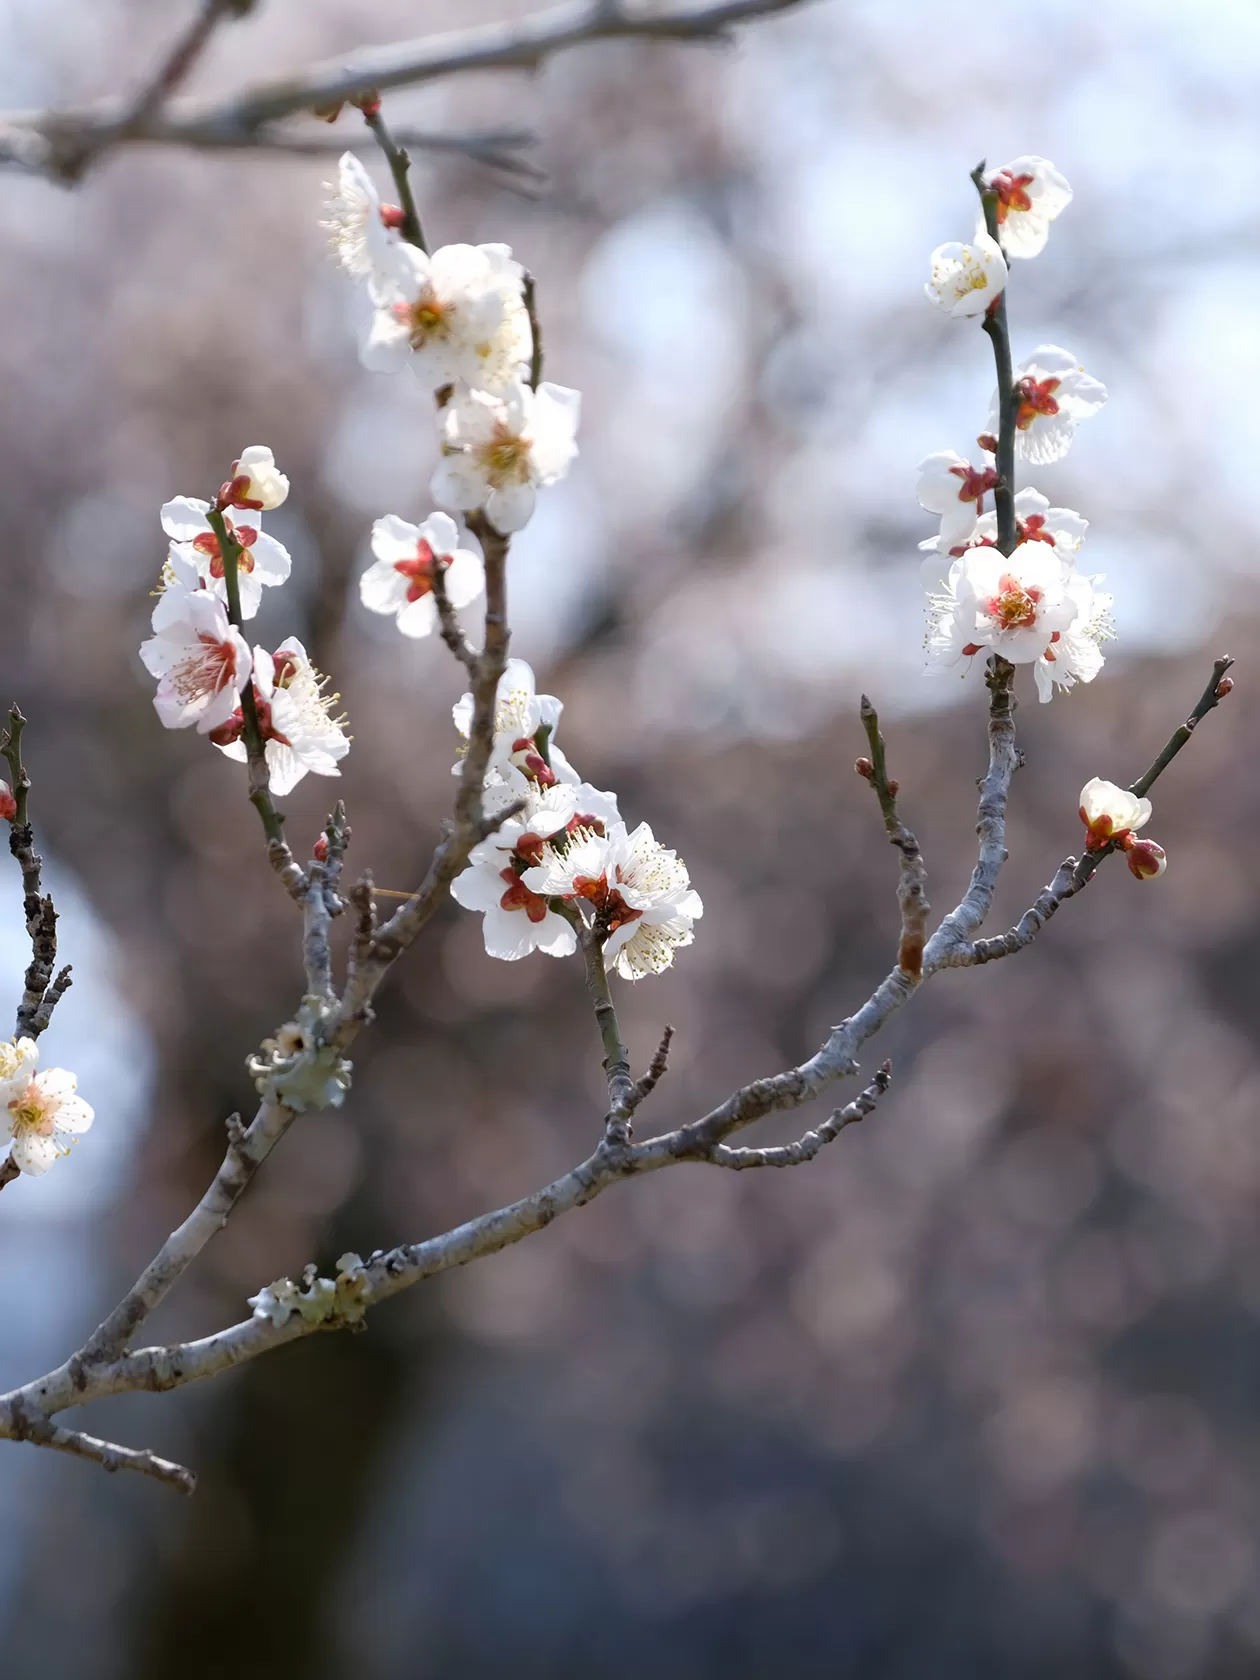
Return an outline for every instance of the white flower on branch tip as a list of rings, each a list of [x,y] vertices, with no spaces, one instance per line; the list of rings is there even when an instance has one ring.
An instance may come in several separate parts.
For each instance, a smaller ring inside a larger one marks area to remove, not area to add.
[[[919,463],[916,496],[921,507],[941,518],[940,537],[919,545],[924,548],[941,546],[942,553],[969,540],[984,506],[984,495],[991,493],[998,480],[993,455],[984,453],[981,467],[976,467],[952,450],[930,455]]]
[[[164,505],[160,513],[163,529],[172,542],[172,553],[192,564],[214,594],[226,601],[227,595],[223,556],[208,517],[210,504],[197,498],[178,497]],[[243,519],[224,512],[227,531],[241,546],[237,567],[241,615],[246,620],[258,613],[263,587],[279,585],[289,577],[292,562],[288,551],[275,539],[262,531],[256,514]]]
[[[555,696],[537,693],[535,674],[526,661],[514,658],[508,660],[497,687],[493,742],[489,766],[490,774],[518,790],[531,782],[546,787],[557,781],[577,782],[579,777],[553,743],[563,710],[563,703]],[[460,775],[472,724],[474,705],[472,692],[465,692],[452,708],[452,719],[463,741],[460,760],[452,768],[452,774]]]
[[[971,243],[950,242],[937,247],[931,254],[930,279],[925,284],[925,295],[938,307],[953,318],[981,316],[1000,296],[1007,282],[1007,267],[1000,245],[980,228]]]
[[[1101,778],[1093,777],[1080,791],[1079,814],[1086,827],[1086,850],[1097,851],[1144,826],[1152,813],[1152,802]]]
[[[247,446],[233,466],[232,475],[220,492],[221,505],[256,512],[272,511],[283,504],[289,493],[289,480],[276,466],[273,452],[266,445]]]
[[[290,637],[272,653],[261,647],[254,648],[252,681],[272,793],[286,796],[308,773],[339,777],[338,761],[349,751],[350,742],[340,721],[331,717],[331,709],[340,696],[323,694],[324,679],[315,671],[301,642]],[[210,733],[212,741],[229,757],[242,762],[247,760],[242,713],[239,707],[225,723]]]
[[[374,371],[393,372],[409,362],[420,381],[432,390],[461,381],[471,387],[495,389],[511,385],[532,352],[532,337],[523,299],[523,270],[506,245],[449,245],[428,254],[405,242],[393,253],[392,270],[375,289],[376,310],[360,348],[362,365]]]
[[[223,602],[207,590],[192,591],[178,584],[165,591],[154,613],[156,635],[143,643],[139,654],[148,672],[159,680],[154,705],[165,728],[196,727],[199,733],[208,733],[230,720],[251,670],[251,651],[238,630],[230,622]]]
[[[454,609],[464,608],[484,591],[484,569],[479,555],[459,545],[459,531],[451,516],[437,511],[418,526],[390,513],[374,522],[371,545],[375,560],[360,578],[360,594],[364,606],[374,613],[395,615],[399,631],[408,637],[426,637],[438,627],[439,617],[433,591],[435,570],[440,569],[448,600]]]
[[[575,390],[544,382],[534,391],[520,383],[499,396],[480,390],[457,391],[443,411],[443,458],[432,480],[432,493],[437,501],[462,510],[481,508],[498,531],[507,535],[523,528],[533,513],[537,488],[563,479],[577,452],[576,435],[581,395]]]
[[[585,828],[546,845],[541,861],[522,876],[523,887],[543,898],[562,898],[587,909],[597,930],[605,936],[604,961],[629,980],[662,972],[671,965],[676,950],[693,942],[693,923],[704,913],[701,898],[691,887],[687,869],[677,854],[657,842],[646,822],[630,833],[619,823],[602,834]]]
[[[402,212],[397,206],[383,205],[366,168],[354,154],[347,151],[339,160],[337,181],[328,183],[327,220],[320,224],[330,233],[329,245],[335,259],[350,275],[366,281],[374,301],[399,280]]]
[[[1038,156],[1023,156],[985,175],[985,185],[997,192],[996,212],[1002,246],[1008,257],[1030,258],[1039,254],[1047,242],[1049,225],[1073,199],[1072,188],[1051,162]]]
[[[1015,432],[1016,454],[1035,465],[1047,464],[1064,457],[1070,446],[1078,422],[1095,414],[1105,404],[1108,392],[1102,383],[1088,375],[1069,352],[1056,346],[1040,346],[1014,373],[1015,388],[1019,398]],[[991,405],[987,430],[995,434],[999,424],[999,398],[995,391]]]
[[[94,1111],[77,1093],[77,1080],[74,1074],[64,1069],[54,1068],[39,1072],[31,1072],[24,1082],[5,1082],[5,1112],[12,1141],[10,1153],[14,1164],[24,1173],[37,1176],[45,1173],[57,1158],[69,1152],[77,1136],[87,1131],[93,1123]],[[18,1047],[31,1042],[19,1040]]]

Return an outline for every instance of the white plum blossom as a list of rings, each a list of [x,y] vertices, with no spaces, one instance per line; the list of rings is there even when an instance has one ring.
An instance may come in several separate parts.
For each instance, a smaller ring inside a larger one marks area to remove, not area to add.
[[[920,506],[941,518],[940,536],[919,545],[945,552],[969,541],[983,508],[985,495],[993,491],[997,478],[993,455],[983,453],[982,466],[976,467],[952,450],[930,455],[919,463],[916,493]]]
[[[254,648],[252,681],[272,793],[284,797],[309,773],[339,777],[338,761],[348,753],[350,743],[341,722],[331,717],[331,707],[340,697],[323,694],[324,681],[313,667],[301,642],[291,637],[272,653],[261,647]],[[243,716],[239,706],[225,723],[211,733],[211,739],[229,757],[244,762],[248,758],[243,736]]]
[[[353,276],[366,281],[374,300],[396,283],[399,271],[401,211],[397,206],[383,205],[367,170],[355,155],[347,151],[339,160],[337,181],[328,183],[327,220],[321,225],[329,231],[329,246],[338,263]]]
[[[464,908],[482,913],[486,953],[502,960],[515,961],[538,949],[556,958],[574,953],[577,943],[575,927],[549,905],[547,898],[525,886],[523,877],[542,857],[549,834],[563,831],[568,820],[557,811],[544,816],[510,818],[471,852],[468,867],[452,882],[451,893]]]
[[[1017,492],[1013,501],[1018,542],[1040,541],[1050,544],[1067,558],[1078,553],[1090,523],[1074,510],[1051,506],[1047,497],[1030,486]],[[996,511],[981,514],[971,539],[972,544],[986,542],[997,543],[997,520]]]
[[[526,661],[514,658],[508,660],[497,687],[493,745],[489,765],[490,775],[518,790],[531,781],[546,787],[557,781],[576,783],[580,779],[554,743],[564,704],[555,696],[537,693],[535,674]],[[453,722],[463,741],[460,760],[452,767],[452,774],[460,774],[472,723],[474,704],[471,692],[466,692],[452,708]]]
[[[950,242],[937,247],[931,255],[930,279],[925,283],[925,292],[929,300],[952,317],[973,317],[982,315],[1001,294],[1007,282],[1008,271],[1001,247],[981,227],[971,243]]]
[[[232,507],[256,512],[273,511],[284,503],[289,493],[289,480],[277,467],[273,452],[266,445],[247,446],[233,466],[232,475],[222,493],[224,502]]]
[[[428,254],[405,242],[396,249],[393,271],[376,289],[376,310],[360,349],[362,365],[375,371],[394,372],[409,361],[418,378],[432,390],[461,381],[471,387],[496,389],[511,385],[531,355],[532,337],[523,299],[523,270],[506,245],[449,245]]]
[[[1008,257],[1030,258],[1039,254],[1046,244],[1050,224],[1072,200],[1073,192],[1067,181],[1049,160],[1035,156],[1022,156],[985,176],[985,184],[997,193],[996,213],[1002,247]]]
[[[1095,414],[1107,402],[1107,387],[1084,372],[1074,356],[1060,347],[1045,345],[1034,350],[1030,359],[1015,370],[1014,379],[1019,402],[1016,418],[1015,445],[1017,455],[1035,465],[1049,464],[1063,457],[1069,449],[1078,422]],[[1000,418],[998,393],[993,394],[988,425],[990,432],[996,433]]]
[[[1087,830],[1086,849],[1096,851],[1145,825],[1153,811],[1151,801],[1101,778],[1093,777],[1081,790],[1078,810]]]
[[[364,606],[376,613],[395,615],[399,631],[409,637],[427,637],[440,623],[433,591],[435,571],[440,570],[447,597],[456,610],[470,604],[484,591],[484,569],[479,555],[459,545],[459,530],[451,516],[437,511],[418,526],[390,513],[374,522],[371,545],[375,560],[360,578],[360,593]]]
[[[36,1041],[28,1037],[21,1037],[15,1040],[0,1042],[0,1103],[7,1104],[10,1098],[20,1090],[24,1090],[38,1065],[39,1048]]]
[[[940,592],[930,595],[929,660],[946,666],[987,649],[1015,664],[1031,663],[1041,657],[1055,636],[1070,626],[1080,610],[1067,585],[1073,570],[1052,545],[1036,542],[1020,544],[1008,558],[990,546],[971,547],[953,561]],[[929,588],[939,568],[929,559],[924,568]]]
[[[208,519],[210,504],[198,498],[178,497],[165,504],[160,512],[163,529],[172,542],[171,554],[191,563],[218,599],[227,600],[224,564],[218,539]],[[228,533],[241,545],[237,573],[242,618],[249,619],[258,612],[263,587],[279,585],[289,577],[292,560],[283,545],[262,531],[256,514],[243,519],[227,511],[223,515]]]
[[[586,908],[596,927],[605,937],[604,960],[626,979],[634,980],[669,968],[676,950],[693,942],[693,923],[704,913],[701,898],[691,887],[686,867],[677,854],[661,845],[645,822],[629,833],[620,822],[601,834],[592,828],[564,834],[564,843],[548,842],[537,865],[524,871],[522,886],[544,900],[557,897]]]
[[[34,1072],[35,1047],[30,1040],[19,1040],[16,1046],[3,1046],[4,1051],[15,1050],[25,1067],[22,1076],[4,1080],[0,1092],[5,1122],[12,1141],[9,1156],[21,1172],[35,1176],[44,1174],[59,1156],[68,1154],[77,1136],[87,1131],[94,1121],[94,1111],[77,1093],[77,1078],[72,1072],[57,1068]]]
[[[1034,666],[1034,675],[1040,699],[1043,703],[1050,701],[1056,688],[1068,690],[1077,684],[1091,682],[1103,667],[1104,659],[1101,643],[1114,637],[1111,614],[1112,596],[1097,587],[1104,581],[1101,575],[1082,574],[1072,569],[1065,582],[1065,593],[1076,609],[1074,618],[1065,629],[1052,635],[1050,642]]]
[[[533,513],[537,487],[549,485],[563,478],[577,453],[576,434],[580,403],[579,392],[544,381],[535,392],[521,383],[499,396],[480,390],[458,392],[443,411],[443,458],[432,480],[432,494],[440,503],[463,510],[482,508],[497,530],[506,534],[522,529]]]
[[[224,603],[208,590],[191,591],[178,582],[165,590],[154,612],[155,635],[141,645],[140,656],[148,672],[159,680],[154,705],[165,728],[196,727],[199,733],[208,733],[230,720],[251,670],[251,653],[239,631],[230,623]]]

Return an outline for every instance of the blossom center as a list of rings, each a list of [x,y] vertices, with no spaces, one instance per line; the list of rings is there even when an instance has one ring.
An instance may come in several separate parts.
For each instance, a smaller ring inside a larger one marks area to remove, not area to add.
[[[549,910],[547,900],[524,885],[510,865],[500,872],[500,876],[508,885],[500,900],[500,907],[506,911],[525,910],[530,921],[535,924],[544,920]]]
[[[1025,587],[1013,574],[1007,573],[1000,576],[997,594],[988,601],[985,608],[986,614],[1003,630],[1031,628],[1036,623],[1038,606],[1044,591],[1034,586]]]
[[[47,1137],[54,1133],[54,1119],[52,1110],[33,1079],[24,1092],[10,1101],[11,1131],[15,1136],[20,1132]]]
[[[523,483],[529,480],[531,446],[528,440],[518,435],[509,433],[500,428],[492,441],[485,446],[481,453],[483,466],[488,478],[495,484],[514,481]]]
[[[975,502],[977,514],[983,512],[983,500],[984,494],[995,487],[998,475],[994,468],[977,469],[968,464],[949,468],[949,472],[961,480],[961,486],[958,492],[958,500],[962,502]]]
[[[409,580],[407,602],[411,603],[421,599],[432,592],[438,566],[443,564],[435,554],[427,540],[422,538],[417,541],[416,557],[394,562],[394,570]]]
[[[450,309],[428,288],[413,303],[399,303],[394,306],[396,317],[409,329],[411,349],[420,350],[429,339],[448,332]]]
[[[1052,416],[1058,414],[1059,406],[1053,394],[1059,388],[1061,381],[1053,377],[1039,382],[1028,375],[1016,382],[1015,392],[1020,401],[1015,424],[1021,430],[1027,430],[1038,416]]]
[[[248,526],[234,527],[231,521],[225,521],[227,529],[238,545],[237,568],[239,572],[252,572],[255,564],[251,546],[257,541],[258,529]],[[225,566],[218,537],[212,530],[198,534],[193,540],[193,549],[210,557],[210,570],[212,577],[221,578],[225,575]]]
[[[1032,200],[1026,189],[1034,180],[1033,174],[1012,175],[1007,169],[997,173],[990,184],[997,195],[996,213],[999,225],[1005,222],[1011,210],[1026,212],[1032,210]]]

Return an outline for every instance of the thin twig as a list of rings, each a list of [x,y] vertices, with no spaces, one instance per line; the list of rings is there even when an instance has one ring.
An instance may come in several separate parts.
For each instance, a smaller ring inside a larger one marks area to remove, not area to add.
[[[800,1139],[786,1145],[755,1148],[714,1145],[706,1159],[713,1164],[736,1170],[765,1167],[788,1167],[804,1164],[812,1160],[826,1144],[833,1142],[846,1127],[859,1122],[872,1112],[891,1083],[892,1062],[885,1059],[872,1082],[848,1105],[834,1112],[822,1125],[804,1134]]]
[[[24,920],[31,945],[31,960],[25,972],[23,994],[16,1013],[15,1036],[36,1038],[47,1026],[56,1003],[70,985],[70,970],[65,967],[53,982],[58,949],[57,934],[57,914],[52,897],[42,892],[42,858],[34,849],[34,833],[29,821],[30,779],[22,758],[22,735],[27,721],[15,703],[10,710],[7,728],[0,737],[0,754],[8,764],[16,810],[10,823],[9,846],[22,874]]]
[[[379,99],[363,102],[362,114],[389,166],[395,185],[402,214],[402,221],[399,231],[403,240],[423,251],[428,251],[409,176],[410,158],[407,151],[395,141],[382,115]]]
[[[19,1408],[15,1414],[14,1439],[88,1458],[110,1472],[127,1469],[152,1477],[182,1493],[191,1495],[196,1489],[196,1476],[192,1471],[172,1461],[165,1460],[147,1449],[133,1449],[55,1425],[46,1416]]]
[[[898,899],[902,925],[898,954],[898,968],[908,977],[917,982],[921,976],[928,915],[930,907],[926,894],[927,874],[917,839],[901,820],[896,803],[898,784],[888,779],[884,743],[875,709],[866,695],[861,695],[860,714],[870,748],[870,759],[859,762],[861,771],[876,792],[889,841],[900,852],[900,873]]]
[[[1007,310],[1007,294],[1004,286],[996,303],[984,316],[983,329],[990,338],[993,348],[999,397],[999,429],[996,456],[997,481],[994,490],[997,525],[997,546],[1002,554],[1010,555],[1017,545],[1017,526],[1014,508],[1015,485],[1014,446],[1019,404],[1014,382]],[[987,230],[993,241],[999,242],[996,191],[986,186],[984,179],[985,164],[983,160],[972,173],[971,178],[980,196]]]
[[[631,1118],[638,1099],[636,1083],[630,1072],[629,1053],[622,1039],[617,1013],[611,995],[603,954],[605,936],[596,929],[578,925],[577,932],[585,966],[585,977],[604,1051],[603,1065],[607,1080],[609,1108],[605,1124],[605,1140],[611,1148],[621,1148],[629,1143],[631,1135]]]
[[[435,564],[433,568],[432,592],[438,614],[441,637],[450,651],[471,675],[476,669],[477,653],[464,634],[456,612],[450,601],[446,588],[444,570],[442,566]]]
[[[531,347],[529,383],[531,389],[536,392],[542,377],[544,362],[544,345],[536,305],[536,283],[533,274],[526,271],[523,278],[523,302],[531,331]]]
[[[667,1025],[647,1070],[635,1084],[633,1105],[635,1109],[649,1097],[667,1070],[670,1049],[675,1031],[672,1025]]]
[[[241,19],[253,9],[253,0],[203,0],[200,9],[146,84],[137,95],[124,125],[124,130],[142,129],[190,75],[220,23],[230,18]]]

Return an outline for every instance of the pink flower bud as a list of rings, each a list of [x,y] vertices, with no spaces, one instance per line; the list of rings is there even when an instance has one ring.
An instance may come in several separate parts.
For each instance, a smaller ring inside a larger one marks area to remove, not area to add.
[[[11,823],[15,820],[17,813],[17,802],[8,783],[0,780],[0,818]]]
[[[1137,879],[1156,878],[1164,872],[1167,864],[1166,852],[1158,843],[1148,839],[1138,839],[1130,835],[1124,845],[1129,869]]]
[[[320,863],[326,863],[328,858],[328,840],[326,835],[321,834],[314,843],[313,850],[313,859]]]
[[[1232,692],[1235,685],[1233,678],[1226,676],[1221,679],[1216,688],[1216,698],[1221,699],[1226,697]]]

